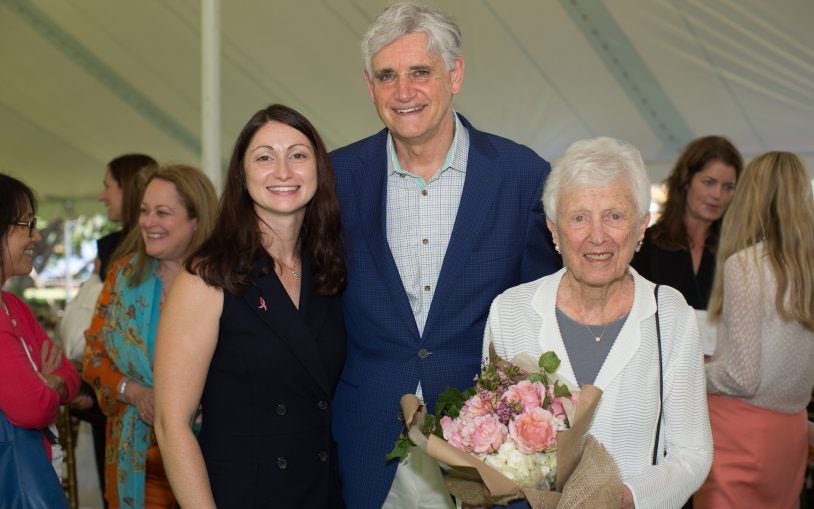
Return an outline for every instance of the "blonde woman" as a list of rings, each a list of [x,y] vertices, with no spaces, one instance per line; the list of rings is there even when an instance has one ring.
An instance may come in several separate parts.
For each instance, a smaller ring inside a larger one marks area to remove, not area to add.
[[[724,220],[717,256],[718,267],[709,304],[710,318],[718,321],[718,345],[714,357],[706,366],[707,386],[714,447],[714,461],[709,477],[694,498],[696,508],[761,507],[784,508],[798,507],[806,465],[807,439],[806,409],[814,384],[814,205],[807,170],[796,155],[785,152],[769,152],[754,159],[740,176],[737,193]]]

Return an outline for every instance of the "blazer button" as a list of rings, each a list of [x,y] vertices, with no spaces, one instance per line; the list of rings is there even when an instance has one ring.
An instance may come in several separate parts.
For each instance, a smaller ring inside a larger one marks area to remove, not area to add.
[[[281,416],[285,415],[287,410],[285,405],[283,404],[278,404],[276,408],[276,413]]]
[[[420,348],[422,349],[418,350],[418,354],[419,358],[424,359],[425,359],[429,356],[431,352],[430,352],[425,348]]]
[[[324,400],[320,400],[317,405],[320,410],[326,410],[328,407],[328,402]]]
[[[397,417],[396,415],[398,421],[404,421],[404,416],[403,411],[399,410],[397,413]]]
[[[276,464],[279,469],[283,470],[287,468],[287,461],[284,457],[280,457],[276,459]]]
[[[323,450],[318,453],[318,457],[321,462],[327,462],[328,458],[328,453],[325,451]]]

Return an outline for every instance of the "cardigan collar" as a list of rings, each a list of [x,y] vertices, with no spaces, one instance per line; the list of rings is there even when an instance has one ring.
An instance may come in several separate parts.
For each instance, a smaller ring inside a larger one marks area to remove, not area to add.
[[[634,278],[634,298],[629,314],[597,376],[594,385],[604,390],[617,377],[633,356],[643,340],[649,340],[649,338],[642,338],[641,327],[642,322],[655,315],[656,306],[652,283],[640,276],[633,268],[629,266],[628,271]],[[541,325],[538,339],[542,352],[554,351],[562,362],[557,373],[575,385],[576,378],[562,338],[555,312],[557,291],[567,268],[563,268],[550,276],[544,278],[532,297],[531,307],[540,316]]]

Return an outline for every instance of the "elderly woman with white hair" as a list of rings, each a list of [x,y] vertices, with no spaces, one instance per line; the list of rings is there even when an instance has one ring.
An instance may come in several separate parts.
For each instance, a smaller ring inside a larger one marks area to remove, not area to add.
[[[563,360],[557,373],[575,385],[592,384],[604,390],[589,431],[602,443],[614,459],[622,476],[621,507],[680,508],[706,478],[713,457],[706,397],[702,349],[696,317],[680,293],[671,287],[653,285],[628,265],[640,246],[649,220],[650,186],[640,153],[634,146],[608,137],[575,142],[554,167],[546,183],[542,202],[557,250],[563,256],[564,268],[552,275],[507,290],[493,301],[485,332],[483,352],[488,357],[490,344],[501,358],[510,359],[523,352],[536,356],[552,350]]]

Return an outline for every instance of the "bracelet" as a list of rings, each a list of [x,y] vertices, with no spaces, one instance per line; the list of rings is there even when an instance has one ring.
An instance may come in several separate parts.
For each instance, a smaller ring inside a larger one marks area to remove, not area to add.
[[[129,381],[128,377],[124,377],[118,388],[118,398],[122,401],[124,401],[124,396],[127,385]]]

